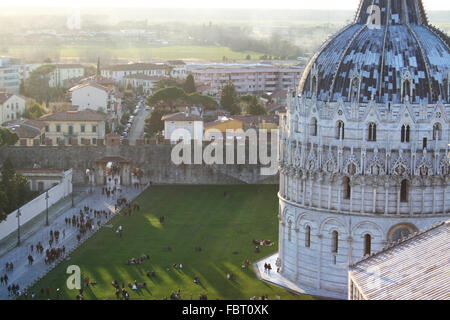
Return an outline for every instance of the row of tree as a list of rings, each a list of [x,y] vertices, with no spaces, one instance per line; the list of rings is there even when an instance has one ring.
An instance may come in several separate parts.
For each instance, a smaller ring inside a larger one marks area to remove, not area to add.
[[[31,200],[36,196],[36,193],[31,191],[27,179],[21,175],[16,173],[15,169],[11,161],[8,158],[3,164],[1,171],[2,175],[0,183],[0,221],[6,220],[6,215],[12,212],[25,204]]]

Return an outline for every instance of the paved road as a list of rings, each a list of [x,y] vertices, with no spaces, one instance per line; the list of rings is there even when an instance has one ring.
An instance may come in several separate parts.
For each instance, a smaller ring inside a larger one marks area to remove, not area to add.
[[[21,246],[14,248],[0,258],[0,276],[7,274],[9,279],[8,284],[18,284],[21,290],[34,284],[37,280],[45,275],[55,266],[61,261],[48,265],[44,263],[45,255],[45,250],[49,248],[49,234],[50,230],[60,230],[60,235],[59,242],[54,244],[53,247],[66,248],[66,258],[79,244],[77,239],[78,229],[74,227],[66,226],[64,218],[79,214],[80,209],[87,205],[94,210],[108,210],[112,213],[109,218],[94,219],[95,223],[100,220],[102,228],[116,214],[114,206],[118,197],[116,196],[109,198],[101,195],[101,188],[99,187],[94,190],[94,194],[90,195],[76,204],[75,208],[68,209],[54,220],[48,227],[43,227],[28,238],[23,240]],[[129,200],[134,199],[146,188],[134,189],[130,187],[122,187],[123,191],[121,195]],[[0,284],[0,300],[11,299],[8,293],[7,286]],[[43,255],[37,254],[35,250],[31,253],[31,244],[35,245],[40,241],[44,247],[44,251]],[[99,229],[96,224],[94,231],[89,232],[82,238],[81,243]],[[5,263],[13,263],[14,267],[14,271],[5,271]],[[34,262],[32,266],[28,264],[27,256],[30,254],[34,257]],[[114,232],[117,226],[113,226],[110,232]],[[64,229],[65,237],[62,235]]]
[[[135,117],[133,124],[130,131],[129,142],[131,145],[135,145],[137,139],[144,139],[145,119],[149,116],[150,112],[151,111],[146,111],[144,106]]]

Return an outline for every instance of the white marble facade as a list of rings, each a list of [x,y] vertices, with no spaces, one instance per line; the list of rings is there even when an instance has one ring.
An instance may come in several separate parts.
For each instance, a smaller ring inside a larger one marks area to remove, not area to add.
[[[416,232],[450,217],[449,161],[450,125],[450,60],[449,39],[438,33],[424,18],[422,1],[416,0],[392,7],[393,2],[382,0],[376,2],[390,15],[383,14],[381,29],[373,30],[364,25],[364,14],[373,1],[362,0],[355,22],[327,41],[311,59],[300,82],[298,90],[289,92],[287,113],[280,116],[280,131],[279,252],[282,275],[298,284],[337,293],[346,294],[348,283],[348,266],[364,257]],[[405,61],[395,50],[396,35],[410,40],[419,50],[404,51],[409,57]]]

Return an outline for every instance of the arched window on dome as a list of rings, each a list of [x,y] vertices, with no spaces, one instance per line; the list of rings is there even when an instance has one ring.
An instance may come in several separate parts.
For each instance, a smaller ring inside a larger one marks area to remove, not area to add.
[[[340,140],[344,140],[345,134],[345,126],[343,121],[338,121],[336,127],[336,139]]]
[[[371,236],[370,234],[366,234],[364,237],[364,256],[372,254],[371,253]]]
[[[408,179],[407,181],[406,179],[401,182],[400,197],[400,202],[405,203],[409,202],[408,201],[409,185]]]
[[[333,231],[332,234],[332,253],[338,253],[338,249],[339,235],[337,231]]]
[[[310,135],[313,136],[317,136],[318,132],[318,122],[316,118],[312,118],[311,120],[310,127]]]
[[[343,188],[344,194],[344,199],[345,199],[349,200],[351,197],[351,187],[350,178],[348,177],[344,177],[344,184],[343,182],[344,190]]]
[[[401,129],[401,141],[402,143],[406,143],[410,141],[410,126],[408,125],[403,125]]]
[[[377,131],[377,127],[376,123],[369,123],[368,130],[368,141],[376,141],[376,136],[377,134],[376,129]]]
[[[305,233],[305,246],[306,248],[310,248],[311,242],[310,243],[311,235],[311,228],[310,226],[306,226]]]
[[[409,79],[405,79],[403,83],[402,94],[402,101],[405,102],[406,102],[406,97],[408,97],[408,100],[411,101],[412,101],[412,96],[411,98],[412,93],[411,88],[411,82]]]
[[[315,76],[312,76],[311,85],[311,95],[313,96],[317,96],[317,76],[313,75]]]
[[[351,82],[350,99],[351,102],[358,102],[359,100],[359,95],[360,81],[358,77],[354,77]]]
[[[441,140],[442,138],[442,127],[440,123],[435,123],[433,127],[433,140],[436,141]]]

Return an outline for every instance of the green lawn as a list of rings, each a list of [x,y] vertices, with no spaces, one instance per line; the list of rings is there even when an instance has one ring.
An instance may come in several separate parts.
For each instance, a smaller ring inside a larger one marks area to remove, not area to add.
[[[170,60],[177,59],[222,61],[223,55],[229,59],[234,60],[245,60],[248,54],[253,59],[257,59],[264,54],[249,51],[241,52],[234,51],[227,47],[209,46],[175,46],[153,47],[144,46],[140,47],[132,46],[95,46],[96,45],[88,46],[79,45],[67,46],[58,46],[36,47],[24,45],[24,46],[10,46],[6,52],[0,52],[0,54],[10,55],[23,58],[31,58],[32,54],[31,50],[36,50],[41,53],[48,52],[50,57],[53,53],[58,53],[57,55],[62,58],[71,58],[75,57],[90,58],[100,55],[105,57],[114,58],[148,60],[153,59]]]
[[[268,294],[270,299],[274,299],[277,295],[284,299],[308,299],[312,297],[295,295],[282,289],[257,280],[252,269],[243,272],[240,267],[247,258],[254,261],[269,255],[277,250],[276,246],[262,248],[260,255],[253,253],[254,247],[252,239],[266,239],[277,241],[278,230],[276,186],[259,186],[244,185],[240,186],[154,186],[136,199],[141,206],[141,211],[130,216],[116,216],[113,221],[114,229],[104,228],[74,252],[69,260],[62,263],[37,284],[32,291],[37,292],[42,288],[50,287],[53,294],[60,287],[60,298],[74,299],[78,292],[68,290],[65,285],[67,277],[65,271],[68,265],[80,265],[83,280],[87,274],[91,280],[97,281],[98,285],[85,290],[85,299],[115,299],[115,291],[111,284],[114,279],[127,285],[131,281],[146,282],[148,287],[138,292],[129,291],[132,299],[160,299],[181,288],[182,299],[198,299],[200,294],[206,293],[209,299],[232,299],[247,300],[253,296]],[[139,257],[144,252],[151,257],[141,265],[125,266],[126,260],[133,257]],[[156,279],[151,280],[146,277],[146,272],[155,270],[157,274]],[[121,239],[114,231],[121,224],[125,230]],[[227,272],[236,275],[236,281],[230,281],[226,279]],[[176,263],[183,263],[183,271],[177,270],[171,266]],[[201,285],[194,284],[193,279],[196,275],[201,279]],[[166,216],[164,226],[159,223],[159,216]],[[202,252],[194,251],[197,246],[203,248]],[[173,249],[165,253],[164,248],[169,246]],[[223,195],[227,190],[227,198]]]

